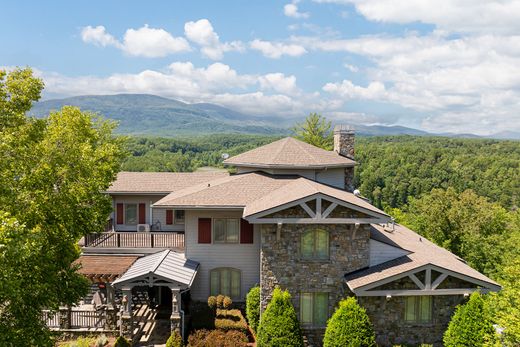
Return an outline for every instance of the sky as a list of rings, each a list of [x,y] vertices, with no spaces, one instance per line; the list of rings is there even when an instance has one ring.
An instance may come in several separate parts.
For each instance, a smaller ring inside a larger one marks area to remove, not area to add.
[[[486,135],[506,131],[520,132],[520,0],[369,0],[189,1],[11,1],[1,0],[0,8],[0,67],[30,66],[45,83],[44,99],[89,94],[147,93],[190,102],[210,102],[252,115],[295,117],[317,112],[338,123],[401,125],[438,133],[450,132]]]

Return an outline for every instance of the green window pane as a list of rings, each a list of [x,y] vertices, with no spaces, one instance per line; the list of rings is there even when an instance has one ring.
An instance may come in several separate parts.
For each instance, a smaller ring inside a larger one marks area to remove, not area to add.
[[[228,269],[222,269],[220,273],[220,279],[221,293],[218,293],[223,295],[230,296],[231,294],[231,279],[230,270]]]
[[[412,322],[416,320],[416,297],[406,297],[405,300],[405,321]]]
[[[312,323],[313,316],[312,311],[312,293],[301,293],[300,305],[301,317],[301,322],[305,324],[305,323],[308,324]]]
[[[125,224],[130,225],[136,225],[137,223],[137,204],[126,204],[125,207]]]
[[[328,318],[328,293],[315,293],[314,296],[314,325],[321,326],[325,326]]]
[[[316,236],[316,257],[319,259],[328,259],[329,255],[329,236],[327,231],[321,230],[316,230],[315,234]]]
[[[239,297],[240,295],[240,272],[238,271],[232,271],[231,274],[231,296],[234,297]]]
[[[239,220],[237,219],[228,219],[227,222],[227,232],[226,241],[229,243],[238,243],[239,239]]]
[[[314,249],[314,234],[312,231],[309,231],[305,232],[302,238],[301,252],[303,258],[311,258],[313,257]]]
[[[226,220],[222,219],[214,219],[214,241],[217,242],[225,242],[226,240]]]
[[[429,296],[421,296],[420,299],[420,321],[423,322],[430,322],[432,317],[431,310],[431,299],[433,299]]]
[[[220,276],[219,277],[220,274],[218,270],[212,270],[210,276],[210,292],[212,296],[218,295],[220,290],[219,288]]]

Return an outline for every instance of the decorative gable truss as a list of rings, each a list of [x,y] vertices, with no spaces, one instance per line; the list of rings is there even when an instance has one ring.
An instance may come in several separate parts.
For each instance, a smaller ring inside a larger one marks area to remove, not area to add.
[[[259,224],[354,224],[385,223],[390,221],[390,216],[366,208],[319,193],[285,204],[256,213],[245,217],[250,223]]]
[[[492,283],[487,282],[430,264],[412,270],[354,289],[352,290],[356,296],[387,296],[385,297],[397,296],[445,295],[468,295],[477,290],[483,293],[500,290],[500,287]]]

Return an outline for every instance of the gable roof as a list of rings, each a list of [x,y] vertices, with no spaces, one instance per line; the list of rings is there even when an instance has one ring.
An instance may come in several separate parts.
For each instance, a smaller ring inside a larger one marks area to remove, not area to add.
[[[220,177],[226,177],[230,174],[226,172],[214,171],[216,172],[199,172],[183,173],[161,172],[119,172],[116,179],[109,188],[107,192],[111,194],[132,193],[168,194],[173,191],[177,191],[188,187],[213,180]]]
[[[409,251],[409,254],[363,270],[348,274],[345,277],[348,287],[354,291],[368,285],[429,265],[433,265],[486,283],[491,287],[498,289],[500,288],[499,284],[467,265],[464,260],[454,254],[401,225],[395,223],[395,228],[393,232],[385,231],[383,226],[376,224],[372,224],[370,238]]]
[[[230,158],[224,161],[226,165],[265,168],[285,168],[320,169],[328,167],[343,167],[354,166],[356,162],[348,158],[344,157],[333,151],[328,151],[314,146],[290,137],[287,137]]]

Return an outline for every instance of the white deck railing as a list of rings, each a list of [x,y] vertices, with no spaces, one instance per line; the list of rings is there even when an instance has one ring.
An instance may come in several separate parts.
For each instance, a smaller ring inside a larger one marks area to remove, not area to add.
[[[111,248],[161,248],[184,249],[184,234],[176,232],[102,232],[104,233],[91,234],[85,235],[85,240],[84,247]]]

